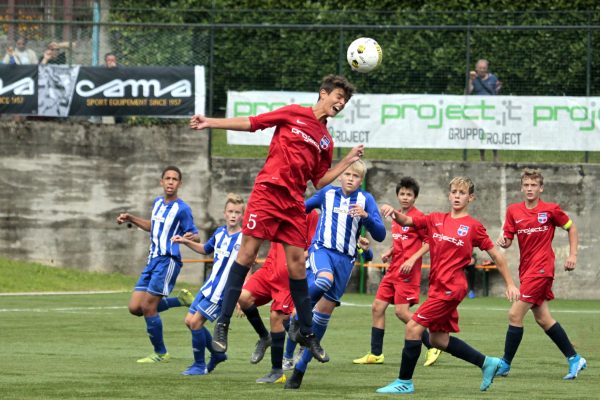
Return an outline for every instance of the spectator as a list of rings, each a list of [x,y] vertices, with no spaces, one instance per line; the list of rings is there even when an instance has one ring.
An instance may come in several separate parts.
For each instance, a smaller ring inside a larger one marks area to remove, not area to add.
[[[3,64],[19,64],[24,65],[33,64],[37,64],[38,62],[36,53],[33,50],[26,47],[27,41],[25,37],[18,37],[16,43],[16,48],[14,49],[10,46],[8,47],[7,52],[3,60]]]
[[[114,68],[118,66],[117,59],[116,55],[115,55],[112,53],[106,53],[104,59],[105,57],[105,67],[110,68]]]
[[[67,64],[66,54],[64,52],[60,52],[61,49],[69,48],[69,42],[59,42],[61,43],[54,42],[50,42],[47,47],[39,61],[40,64]],[[72,47],[75,47],[76,42],[72,42]]]
[[[470,72],[468,87],[468,94],[475,95],[498,95],[502,87],[502,82],[493,73],[489,72],[489,60],[481,59],[476,62],[475,71]],[[498,150],[493,149],[493,161],[498,163]],[[485,161],[485,150],[480,148],[480,157],[481,161]]]

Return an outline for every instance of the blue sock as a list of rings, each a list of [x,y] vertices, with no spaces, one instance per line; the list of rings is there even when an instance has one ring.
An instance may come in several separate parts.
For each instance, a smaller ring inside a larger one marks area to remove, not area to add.
[[[191,330],[192,338],[192,347],[194,359],[194,364],[205,365],[205,355],[206,343],[207,343],[205,334],[206,328],[202,328],[197,330]]]
[[[159,354],[163,354],[167,353],[163,338],[163,328],[161,319],[158,314],[150,317],[145,317],[146,324],[147,328],[147,332],[151,342],[154,347],[155,353]]]
[[[176,297],[167,298],[163,297],[159,303],[157,307],[157,311],[160,312],[167,310],[174,307],[181,307],[182,305],[179,299]]]
[[[284,357],[290,359],[294,357],[294,352],[296,348],[296,342],[292,341],[288,336],[286,340],[286,343]]]
[[[313,331],[316,337],[320,340],[322,339],[326,331],[331,315],[318,312],[314,311],[313,314]],[[305,349],[303,353],[301,358],[295,366],[294,368],[302,372],[305,372],[307,367],[313,356],[309,349]]]
[[[313,306],[320,300],[324,293],[328,291],[333,285],[333,281],[326,277],[321,276],[317,276],[314,280],[309,280],[309,294]]]

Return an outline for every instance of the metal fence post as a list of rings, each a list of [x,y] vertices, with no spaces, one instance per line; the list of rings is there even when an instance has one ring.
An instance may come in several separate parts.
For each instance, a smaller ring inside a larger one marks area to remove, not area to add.
[[[97,0],[93,2],[93,16],[92,39],[92,65],[95,66],[99,65],[100,41],[100,26],[99,24],[101,19],[100,6]]]
[[[586,95],[588,98],[591,94],[591,80],[592,58],[592,38],[591,29],[589,28],[591,20],[591,15],[588,10],[588,19],[587,42],[587,49],[586,72]],[[587,163],[589,162],[589,151],[584,151],[584,162]]]

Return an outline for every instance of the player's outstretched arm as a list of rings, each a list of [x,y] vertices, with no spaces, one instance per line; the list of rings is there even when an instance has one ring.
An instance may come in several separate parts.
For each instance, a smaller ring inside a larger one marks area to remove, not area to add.
[[[518,300],[520,295],[519,291],[514,282],[508,268],[506,260],[503,254],[495,247],[494,247],[486,251],[494,262],[497,268],[505,282],[506,286],[505,294],[508,300],[512,302]]]
[[[119,225],[124,223],[129,222],[137,226],[141,229],[145,231],[150,232],[151,228],[151,221],[132,215],[128,213],[121,213],[116,220]]]
[[[318,190],[326,186],[332,182],[348,168],[351,164],[359,159],[363,156],[364,152],[364,145],[361,144],[352,148],[348,154],[339,162],[333,167],[328,170],[315,185],[315,188]]]
[[[251,131],[251,126],[250,119],[247,117],[219,118],[211,118],[201,115],[194,115],[190,120],[190,129],[201,130],[211,128],[223,129],[241,131]]]
[[[578,244],[578,234],[576,226],[572,223],[568,229],[569,251],[569,255],[566,260],[563,268],[567,271],[571,271],[575,269],[576,265]]]
[[[203,243],[199,243],[195,241],[185,237],[186,236],[174,235],[171,240],[176,243],[181,243],[185,245],[195,252],[202,254],[207,254]]]

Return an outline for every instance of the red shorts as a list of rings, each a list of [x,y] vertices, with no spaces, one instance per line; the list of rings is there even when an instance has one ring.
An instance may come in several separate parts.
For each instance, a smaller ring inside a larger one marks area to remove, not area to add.
[[[461,301],[457,300],[449,300],[449,301],[428,297],[425,301],[415,312],[412,317],[413,320],[423,326],[428,328],[432,332],[458,332],[460,331],[458,323],[459,317],[457,308]]]
[[[279,311],[288,315],[292,313],[294,309],[294,305],[289,286],[289,280],[287,270],[283,273],[275,273],[266,263],[259,270],[252,275],[244,285],[243,288],[251,293],[255,300],[255,305],[260,306],[269,303],[272,299],[271,311]]]
[[[555,298],[552,290],[553,278],[547,277],[543,278],[539,278],[527,279],[522,282],[519,289],[520,291],[520,300],[534,305],[534,307],[542,305],[544,301],[549,301]]]
[[[416,285],[410,285],[401,281],[398,277],[398,271],[390,273],[388,271],[381,281],[376,294],[376,299],[392,304],[408,304],[411,306],[419,303],[420,286]]]
[[[249,199],[244,217],[242,232],[245,235],[280,243],[284,243],[305,249],[307,248],[307,236],[306,215],[304,203],[293,198],[285,187],[274,185],[269,185],[258,183],[254,187]]]

